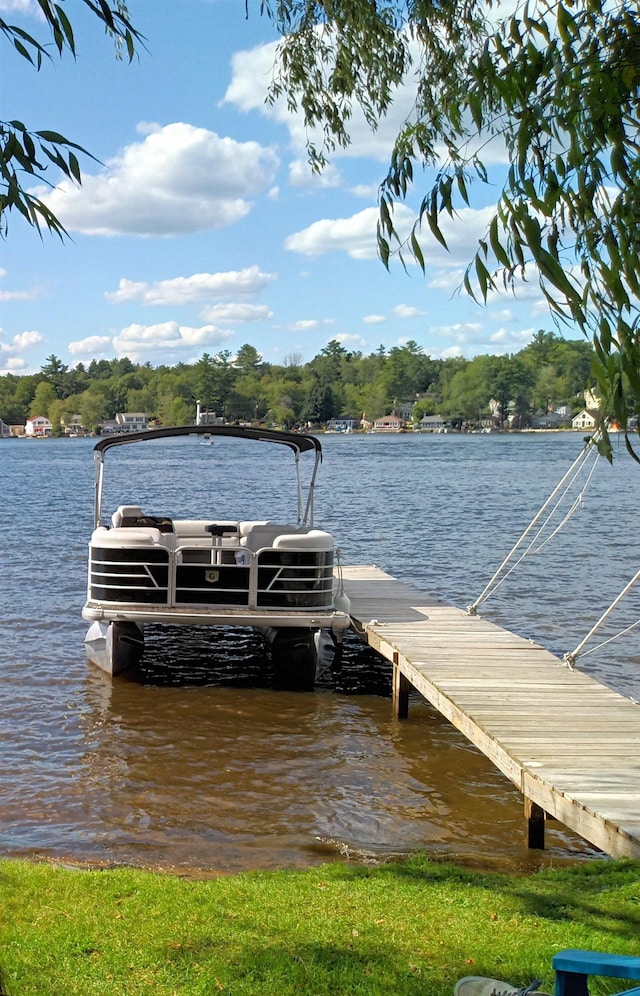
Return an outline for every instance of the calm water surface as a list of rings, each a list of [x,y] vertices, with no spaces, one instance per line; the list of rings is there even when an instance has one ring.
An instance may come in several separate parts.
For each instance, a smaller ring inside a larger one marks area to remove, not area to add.
[[[87,543],[93,523],[93,440],[0,441],[0,563],[3,611],[0,620],[0,854],[217,872],[260,867],[304,866],[344,856],[373,861],[419,849],[479,866],[535,867],[538,863],[585,857],[594,852],[563,829],[549,831],[549,849],[541,856],[525,850],[521,797],[499,773],[423,701],[412,703],[409,722],[391,717],[388,664],[350,640],[340,682],[312,694],[271,691],[260,641],[249,631],[151,631],[141,677],[111,681],[86,663],[83,646]],[[325,436],[315,520],[337,534],[345,563],[374,563],[411,584],[465,607],[475,597],[581,450],[580,434],[513,436]],[[579,510],[556,538],[519,568],[480,612],[560,654],[573,649],[638,568],[639,469],[621,450],[612,468],[600,463]],[[117,449],[107,456],[108,511],[123,500],[138,501],[146,511],[184,517],[275,518],[291,509],[292,455],[262,446],[248,453],[224,442],[209,448],[194,441]],[[637,628],[580,660],[580,667],[631,698],[640,699],[640,653]],[[620,606],[594,645],[640,619],[640,598],[635,592]]]

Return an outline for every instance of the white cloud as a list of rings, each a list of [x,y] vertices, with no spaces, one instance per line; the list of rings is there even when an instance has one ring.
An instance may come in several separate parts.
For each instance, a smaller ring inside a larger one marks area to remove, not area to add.
[[[417,307],[401,304],[393,307],[393,314],[397,317],[403,319],[416,317],[423,314]]]
[[[332,251],[343,251],[353,258],[360,259],[373,259],[377,257],[376,229],[378,218],[378,210],[372,206],[348,218],[330,219],[323,219],[288,237],[285,242],[285,249],[309,256],[317,256]],[[414,214],[402,205],[398,205],[395,214],[396,225],[400,228],[409,227]]]
[[[295,187],[305,187],[313,189],[322,189],[339,187],[341,183],[341,175],[334,165],[329,164],[319,173],[314,173],[308,161],[301,159],[293,159],[289,165],[289,183]]]
[[[111,340],[118,355],[128,357],[137,362],[151,358],[156,362],[164,362],[164,357],[170,357],[174,363],[181,359],[174,354],[191,350],[200,351],[204,347],[219,345],[232,337],[233,333],[208,324],[197,328],[182,326],[173,321],[148,326],[133,324],[123,329]]]
[[[6,302],[11,301],[21,301],[37,299],[41,294],[36,290],[28,291],[22,291],[0,290],[0,301]],[[7,271],[0,267],[0,279],[7,277]],[[1,8],[1,0],[0,1],[0,10]]]
[[[199,316],[208,323],[227,323],[231,324],[262,321],[272,318],[273,314],[266,305],[255,305],[244,303],[226,303],[204,308]]]
[[[368,345],[368,341],[364,337],[354,334],[349,334],[343,333],[335,336],[335,338],[343,347],[347,348],[351,347],[352,348],[363,349]]]
[[[481,354],[489,354],[498,355],[517,352],[529,344],[534,332],[533,328],[510,330],[503,327],[496,329],[490,329],[483,323],[466,322],[449,325],[432,326],[428,331],[428,336],[441,340],[448,340],[451,344],[440,349],[439,354],[442,358],[461,356],[468,358]],[[435,352],[428,350],[433,356]]]
[[[17,12],[25,15],[29,15],[35,17],[39,20],[45,21],[41,9],[35,0],[3,0],[0,3],[0,10],[6,13]]]
[[[254,49],[235,53],[232,59],[232,78],[222,102],[232,104],[243,112],[256,111],[263,116],[287,127],[292,148],[299,152],[306,150],[308,141],[322,148],[322,132],[318,129],[310,129],[305,126],[302,113],[292,113],[287,106],[286,97],[281,97],[270,105],[264,101],[274,76],[277,41],[258,46]],[[354,104],[348,123],[348,131],[351,141],[348,146],[335,148],[330,154],[331,160],[349,157],[367,157],[387,164],[396,138],[406,120],[412,121],[419,75],[414,70],[424,64],[417,44],[414,39],[410,43],[414,65],[408,72],[402,85],[394,89],[392,104],[386,116],[381,119],[376,130],[370,128],[358,106]],[[503,139],[499,136],[487,141],[487,136],[468,142],[467,152],[470,157],[476,151],[481,152],[481,159],[487,165],[508,162]],[[443,146],[436,150],[442,163],[448,158],[447,150]]]
[[[278,162],[275,152],[254,142],[238,142],[205,129],[178,122],[162,127],[149,125],[143,141],[131,144],[118,156],[111,160],[104,171],[96,175],[85,173],[81,188],[66,180],[50,194],[43,187],[37,192],[60,219],[67,229],[95,235],[167,236],[221,228],[235,223],[250,211],[250,199],[269,186],[273,181]]]
[[[113,352],[112,344],[114,340],[109,336],[89,336],[84,339],[70,342],[67,347],[69,351],[73,356],[82,357],[98,358],[105,357]]]
[[[513,313],[510,309],[506,308],[505,309],[490,312],[490,317],[492,321],[506,322],[513,321],[514,317]]]
[[[489,341],[492,345],[500,347],[500,352],[518,352],[530,343],[532,339],[535,329],[529,328],[515,331],[506,329],[503,327],[492,333],[489,337]]]
[[[5,335],[4,330],[0,329],[0,377],[11,373],[16,374],[25,374],[33,371],[27,369],[27,362],[21,354],[25,351],[44,342],[44,338],[38,331],[27,331],[17,334],[8,342],[1,341]]]
[[[180,325],[176,322],[171,321],[148,326],[133,324],[123,329],[115,336],[91,336],[79,341],[69,343],[68,348],[71,354],[79,358],[86,357],[102,357],[111,355],[126,356],[136,362],[146,362],[174,364],[179,361],[188,362],[200,354],[203,348],[220,345],[232,337],[233,333],[210,324],[195,328]],[[192,352],[194,356],[175,355]]]
[[[37,292],[33,291],[4,291],[0,290],[0,301],[6,302],[11,301],[19,301],[32,300],[39,296]]]
[[[224,298],[236,296],[248,296],[256,294],[278,278],[275,274],[263,273],[258,266],[254,265],[243,270],[212,273],[200,273],[185,277],[178,277],[150,284],[142,282],[135,282],[124,278],[120,280],[118,291],[105,293],[105,297],[115,303],[135,300],[145,305],[182,305],[214,298]]]
[[[375,258],[378,254],[376,237],[379,214],[377,207],[369,207],[347,218],[323,219],[288,237],[285,242],[285,249],[310,256],[317,256],[332,251],[342,251],[354,258],[365,259]],[[478,241],[485,233],[493,212],[492,206],[480,209],[463,208],[454,218],[445,217],[441,218],[441,228],[448,246],[448,252],[426,231],[418,235],[426,264],[457,268],[467,263]],[[406,240],[416,219],[415,213],[403,203],[397,203],[394,210],[394,223],[400,239]],[[411,256],[405,252],[405,263],[411,263]]]
[[[468,339],[483,332],[484,326],[480,323],[456,323],[452,325],[446,325],[434,326],[429,329],[430,333],[440,336],[454,336],[460,341],[468,341]]]
[[[37,331],[26,331],[16,335],[13,340],[13,342],[18,349],[26,349],[41,343],[44,341],[44,337]]]
[[[26,366],[26,361],[21,357],[10,357],[6,359],[4,367],[0,367],[0,376],[5,376],[8,374],[23,374],[27,373]]]
[[[377,200],[379,188],[379,182],[369,184],[359,184],[351,188],[350,191],[354,196],[365,199]]]
[[[550,313],[550,308],[549,303],[540,291],[538,299],[533,302],[530,308],[531,315],[535,317],[540,317],[542,316],[549,317]]]
[[[38,331],[25,331],[14,336],[9,343],[0,342],[0,353],[13,355],[43,342],[44,338]],[[0,335],[4,334],[0,330]]]
[[[232,60],[232,78],[224,97],[224,102],[232,104],[243,112],[256,111],[263,116],[286,126],[289,132],[290,144],[299,153],[305,151],[308,141],[322,147],[322,133],[317,129],[306,128],[302,113],[293,113],[288,109],[286,98],[280,98],[272,104],[265,104],[266,94],[274,75],[277,42],[260,45],[251,50],[236,52]],[[374,131],[367,123],[358,107],[354,105],[348,126],[351,144],[345,148],[340,147],[331,153],[331,159],[364,156],[387,163],[396,137],[403,123],[411,114],[416,94],[416,83],[414,75],[410,73],[405,84],[395,90],[392,105],[387,116],[380,121],[378,128]]]
[[[427,287],[440,290],[453,294],[457,292],[463,283],[465,271],[462,267],[457,268],[445,269],[439,269],[435,270],[433,276],[428,280]]]
[[[488,336],[485,331],[484,326],[480,323],[457,323],[450,325],[431,326],[427,332],[428,337],[434,337],[438,340],[448,341],[450,345],[442,345],[439,350],[427,350],[432,355],[439,355],[443,358],[454,356],[463,356],[470,357],[478,353],[489,352],[488,343]]]
[[[379,324],[384,323],[388,320],[385,316],[376,314],[366,315],[362,320],[364,324]]]
[[[304,320],[304,319],[289,324],[286,328],[290,331],[305,331],[319,328],[321,325],[320,321],[313,319]]]

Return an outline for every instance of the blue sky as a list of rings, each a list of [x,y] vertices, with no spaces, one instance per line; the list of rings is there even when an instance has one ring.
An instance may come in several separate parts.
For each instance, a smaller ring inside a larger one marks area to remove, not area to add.
[[[375,134],[355,116],[353,146],[333,159],[324,176],[314,178],[306,162],[303,124],[281,105],[268,109],[263,102],[272,70],[275,33],[251,0],[247,20],[243,0],[129,0],[130,16],[147,41],[132,64],[117,59],[97,20],[73,5],[78,57],[55,58],[38,73],[3,44],[3,119],[19,119],[31,129],[53,128],[90,151],[100,162],[82,159],[84,182],[80,190],[65,182],[47,199],[73,238],[65,243],[44,233],[42,240],[16,215],[12,216],[0,263],[0,372],[36,372],[53,352],[67,364],[123,356],[150,364],[194,362],[202,355],[251,343],[271,362],[308,361],[331,339],[366,353],[415,340],[432,358],[515,352],[527,344],[537,329],[553,327],[535,279],[517,294],[495,295],[484,308],[456,291],[499,188],[477,188],[475,205],[447,228],[451,253],[424,239],[427,273],[395,263],[388,274],[376,254],[377,186],[385,174],[392,139],[411,104],[411,86],[400,90],[391,116]],[[0,0],[1,16],[35,33],[42,30],[33,0]],[[504,160],[500,147],[492,147],[490,166],[498,177]],[[396,212],[398,226],[407,228],[413,216],[409,205]]]

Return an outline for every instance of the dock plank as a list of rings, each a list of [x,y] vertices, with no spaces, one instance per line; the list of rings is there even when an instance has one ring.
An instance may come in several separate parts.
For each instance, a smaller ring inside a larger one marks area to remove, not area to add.
[[[557,656],[534,642],[407,585],[371,564],[342,567],[345,589],[350,599],[354,631],[391,662],[403,677],[503,773],[528,799],[612,857],[640,857],[640,706],[577,669],[571,670]]]

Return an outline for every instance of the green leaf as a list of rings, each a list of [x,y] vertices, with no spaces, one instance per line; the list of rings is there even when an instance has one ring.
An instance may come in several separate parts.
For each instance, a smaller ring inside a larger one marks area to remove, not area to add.
[[[426,214],[427,223],[432,234],[441,245],[448,251],[448,246],[444,236],[442,233],[438,224],[438,217],[436,212],[428,211]]]
[[[415,226],[411,233],[410,241],[412,253],[424,274],[425,270],[425,263],[423,253],[415,232]]]
[[[494,215],[489,228],[489,240],[494,254],[498,262],[504,267],[509,268],[511,264],[506,251],[500,241],[498,233],[498,216]]]

